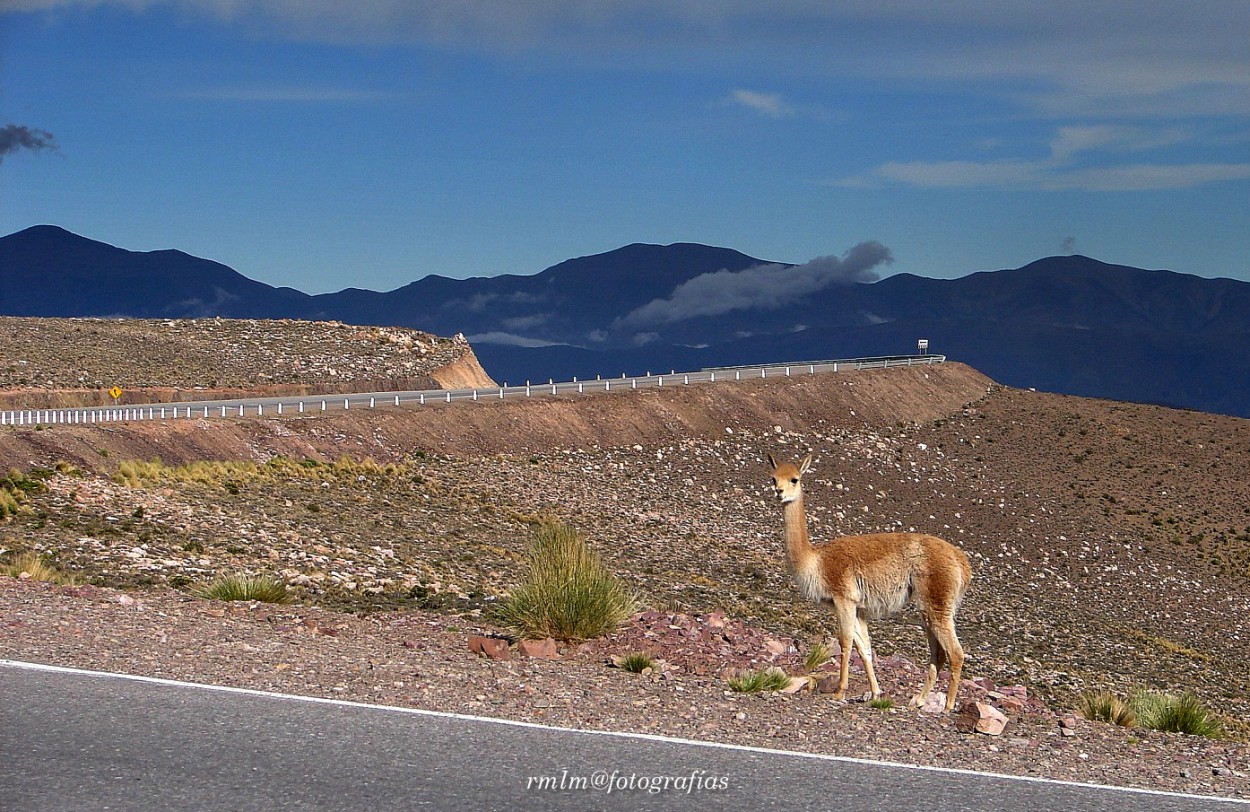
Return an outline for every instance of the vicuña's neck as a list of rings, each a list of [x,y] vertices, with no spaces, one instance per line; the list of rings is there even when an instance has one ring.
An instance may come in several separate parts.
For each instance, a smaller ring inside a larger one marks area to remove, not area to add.
[[[814,554],[808,531],[802,494],[797,498],[783,505],[783,511],[787,554],[792,564],[797,564],[801,563]]]

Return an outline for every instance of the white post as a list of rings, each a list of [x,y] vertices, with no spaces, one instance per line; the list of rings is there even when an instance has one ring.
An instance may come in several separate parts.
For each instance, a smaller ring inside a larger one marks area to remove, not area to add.
[[[369,405],[371,409],[375,408],[375,398],[371,397],[369,403]]]

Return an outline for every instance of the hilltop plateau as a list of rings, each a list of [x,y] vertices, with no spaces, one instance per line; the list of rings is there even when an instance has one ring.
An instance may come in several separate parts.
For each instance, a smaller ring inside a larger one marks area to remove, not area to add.
[[[1243,739],[1250,719],[1250,639],[1242,624],[1250,605],[1250,420],[1006,388],[961,363],[903,368],[588,395],[430,405],[278,419],[230,419],[0,430],[0,462],[39,484],[23,492],[24,511],[0,525],[0,550],[44,553],[86,584],[65,588],[0,577],[0,657],[604,729],[624,729],[871,758],[1250,798],[1250,749],[1243,743],[1137,730],[1067,718],[1081,690],[1152,688],[1194,692]],[[914,614],[872,625],[884,685],[901,707],[887,712],[815,693],[757,696],[728,692],[726,675],[775,663],[793,670],[812,643],[833,636],[830,612],[801,602],[785,570],[779,507],[767,486],[765,454],[815,457],[807,482],[807,511],[816,543],[841,534],[913,529],[940,534],[968,551],[976,576],[959,619],[970,699],[1009,685],[1011,725],[1001,738],[957,733],[949,716],[902,710],[926,657]],[[520,581],[532,523],[545,515],[573,525],[642,595],[647,610],[610,638],[566,648],[559,659],[486,660],[468,652],[467,635],[499,633],[485,610]],[[224,604],[193,598],[192,591],[221,573],[276,573],[300,596],[296,605]],[[606,667],[607,657],[642,649],[668,662],[661,671],[639,677]],[[246,460],[249,466],[178,468],[202,460]],[[146,471],[123,463],[159,457]]]
[[[210,318],[206,319],[0,318],[0,408],[36,408],[113,405],[108,390],[115,386],[124,391],[118,403],[151,403],[238,397],[325,394],[364,391],[483,387],[493,385],[463,337],[445,338],[409,328],[352,326],[337,322]]]

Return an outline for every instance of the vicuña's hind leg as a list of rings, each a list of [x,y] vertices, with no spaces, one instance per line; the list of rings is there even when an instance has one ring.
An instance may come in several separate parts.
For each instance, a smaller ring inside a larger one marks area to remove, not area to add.
[[[864,664],[865,671],[869,682],[871,697],[875,699],[882,695],[875,673],[874,660],[870,636],[864,619],[857,615],[855,621],[855,633],[854,638]]]
[[[924,684],[919,693],[911,700],[910,705],[918,708],[923,706],[935,684],[939,673],[945,665],[946,658],[944,650],[932,628],[926,624],[925,629],[929,650],[930,660]]]
[[[963,649],[957,638],[953,618],[948,616],[933,624],[933,632],[944,654],[950,665],[950,680],[945,708],[947,712],[954,708],[960,684],[962,668],[965,659]]]

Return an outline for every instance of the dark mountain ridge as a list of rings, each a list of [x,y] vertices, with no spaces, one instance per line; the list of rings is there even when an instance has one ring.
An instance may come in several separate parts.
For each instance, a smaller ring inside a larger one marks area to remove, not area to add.
[[[353,289],[315,296],[250,280],[226,266],[176,251],[132,252],[86,239],[54,226],[38,226],[0,239],[0,312],[4,315],[333,319],[350,323],[413,327],[442,335],[467,334],[488,374],[501,381],[590,378],[648,371],[912,352],[918,338],[929,338],[931,350],[965,362],[1005,384],[1074,394],[1163,404],[1250,417],[1250,355],[1242,351],[1250,337],[1250,283],[1108,264],[1083,256],[1046,257],[1017,269],[976,272],[954,280],[899,274],[872,283],[827,281],[801,296],[776,295],[804,273],[803,267],[757,259],[730,249],[681,242],[667,246],[634,244],[606,253],[567,260],[537,274],[455,279],[430,275],[387,293]],[[704,308],[692,288],[712,294],[750,279],[759,298]],[[674,307],[657,316],[646,304],[691,302],[689,313]]]

